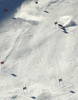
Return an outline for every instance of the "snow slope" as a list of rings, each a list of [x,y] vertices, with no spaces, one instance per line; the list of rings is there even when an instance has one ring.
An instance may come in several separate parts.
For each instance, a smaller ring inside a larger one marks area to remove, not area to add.
[[[78,0],[47,0],[49,1],[44,0],[40,0],[38,1],[38,5],[36,5],[34,0],[20,0],[19,4],[17,0],[13,0],[13,4],[10,0],[3,1],[5,0],[0,0],[0,8],[1,10],[0,19],[0,62],[4,60],[4,64],[0,64],[0,100],[30,100],[34,99],[39,100],[77,100],[78,98],[78,66],[77,68],[78,62],[77,63],[78,55],[77,57],[78,51],[77,47],[78,43],[77,41],[78,39],[78,34],[77,36],[78,28]],[[56,21],[66,27],[62,29],[58,28],[58,25],[54,25],[55,20]],[[8,13],[4,15],[4,10],[5,6],[9,9]],[[27,87],[27,89],[23,91],[23,87]],[[61,83],[58,79],[62,79]]]

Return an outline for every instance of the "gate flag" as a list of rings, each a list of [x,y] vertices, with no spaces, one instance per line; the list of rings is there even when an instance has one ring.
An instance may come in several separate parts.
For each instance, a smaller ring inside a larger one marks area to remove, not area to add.
[[[2,61],[1,64],[4,64],[4,61]]]

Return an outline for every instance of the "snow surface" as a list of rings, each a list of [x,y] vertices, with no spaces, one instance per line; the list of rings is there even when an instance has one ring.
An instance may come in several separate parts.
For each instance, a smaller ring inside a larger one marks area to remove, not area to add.
[[[0,100],[34,100],[32,99],[39,100],[78,100],[78,47],[77,49],[78,43],[78,0],[39,0],[37,5],[35,2],[37,0],[0,0],[0,62],[4,61],[4,64],[0,64]],[[66,27],[61,29],[58,26],[53,23],[56,21],[60,24],[61,24]],[[4,8],[5,8],[9,9],[7,13],[4,12]],[[63,80],[59,82],[59,79]],[[27,88],[23,90],[23,87]]]

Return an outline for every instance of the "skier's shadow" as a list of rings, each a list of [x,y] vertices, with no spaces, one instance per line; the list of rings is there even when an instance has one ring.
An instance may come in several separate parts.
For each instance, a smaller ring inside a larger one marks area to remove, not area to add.
[[[66,30],[64,26],[63,28],[62,28],[64,33],[68,34],[68,32]]]

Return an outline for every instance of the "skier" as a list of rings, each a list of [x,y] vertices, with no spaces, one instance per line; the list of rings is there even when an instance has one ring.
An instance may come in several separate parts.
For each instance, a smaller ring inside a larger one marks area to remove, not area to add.
[[[57,23],[55,20],[54,24],[56,25]]]
[[[64,26],[60,24],[58,24],[59,29],[60,28],[64,28]]]

